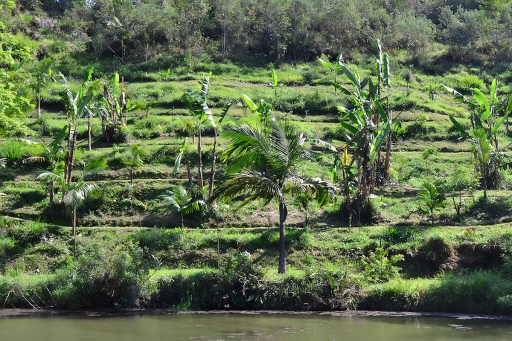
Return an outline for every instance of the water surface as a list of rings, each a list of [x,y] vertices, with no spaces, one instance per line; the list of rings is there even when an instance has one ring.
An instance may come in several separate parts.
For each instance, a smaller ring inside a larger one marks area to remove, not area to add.
[[[35,341],[89,341],[93,340],[102,341],[191,340],[290,340],[299,341],[306,340],[320,341],[324,340],[363,341],[402,341],[444,340],[448,341],[466,340],[512,340],[512,321],[476,320],[458,320],[453,318],[431,317],[373,317],[345,316],[341,317],[310,315],[249,315],[227,314],[180,314],[172,315],[107,317],[12,317],[0,319],[0,340]]]

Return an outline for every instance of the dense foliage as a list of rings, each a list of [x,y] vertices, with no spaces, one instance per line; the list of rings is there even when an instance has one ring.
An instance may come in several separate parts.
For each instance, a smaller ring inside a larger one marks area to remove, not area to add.
[[[228,58],[239,62],[266,63],[297,62],[314,60],[323,53],[333,55],[342,50],[355,57],[358,52],[369,52],[375,39],[380,38],[386,50],[395,49],[408,51],[418,64],[425,63],[431,55],[432,47],[439,43],[449,46],[451,51],[445,57],[466,61],[486,56],[505,61],[510,60],[512,4],[504,0],[412,0],[390,1],[371,0],[353,1],[349,0],[321,1],[295,0],[291,1],[275,0],[256,1],[234,0],[185,2],[181,1],[112,1],[108,0],[90,1],[19,0],[16,4],[16,15],[5,22],[13,33],[21,32],[41,42],[37,47],[39,58],[65,49],[71,52],[82,53],[93,61],[104,58],[115,59],[121,64],[141,62],[164,58],[170,53],[184,54],[189,65],[193,66],[202,55],[219,61]]]

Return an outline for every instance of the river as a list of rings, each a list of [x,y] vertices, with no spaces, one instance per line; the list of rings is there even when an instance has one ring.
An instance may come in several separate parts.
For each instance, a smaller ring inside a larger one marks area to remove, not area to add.
[[[468,340],[512,340],[512,321],[472,319],[460,319],[431,316],[424,317],[354,316],[297,315],[279,314],[246,315],[241,314],[167,314],[159,315],[92,317],[79,316],[5,317],[0,319],[0,341],[36,341],[138,341],[171,340],[259,340],[330,341],[334,340],[353,341],[403,341],[444,340],[449,341]]]

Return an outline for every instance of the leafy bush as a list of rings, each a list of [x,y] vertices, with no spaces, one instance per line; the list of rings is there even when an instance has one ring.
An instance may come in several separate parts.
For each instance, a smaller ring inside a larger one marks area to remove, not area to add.
[[[400,254],[394,255],[389,259],[388,259],[386,251],[382,248],[378,248],[375,252],[371,252],[368,256],[363,256],[361,263],[364,270],[364,277],[372,281],[385,282],[391,279],[399,277],[399,271],[402,269],[396,265],[397,263],[404,260],[404,256]]]

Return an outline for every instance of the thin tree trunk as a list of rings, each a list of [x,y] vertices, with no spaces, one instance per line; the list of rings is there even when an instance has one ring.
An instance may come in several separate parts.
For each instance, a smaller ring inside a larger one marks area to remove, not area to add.
[[[187,170],[187,174],[189,182],[189,190],[192,197],[194,196],[193,189],[193,183],[191,170],[189,160],[188,152],[185,152],[186,158]]]
[[[146,64],[148,61],[148,57],[149,43],[147,38],[146,40],[146,44],[145,59]]]
[[[486,169],[484,167],[483,181],[484,195],[484,199],[486,202],[487,198],[487,173],[488,173]]]
[[[88,150],[90,151],[92,150],[91,143],[91,118],[89,115],[88,120]]]
[[[52,179],[51,178],[49,186],[50,194],[49,192],[50,205],[50,209],[53,209],[54,199],[54,180]],[[54,165],[52,162],[51,167],[51,171],[53,174],[54,170]]]
[[[36,116],[38,120],[40,118],[41,110],[40,106],[41,102],[41,97],[40,93],[38,93],[37,98],[37,116]]]
[[[212,157],[211,174],[209,184],[208,194],[209,198],[211,198],[213,194],[213,190],[215,174],[216,158],[216,153],[217,137],[217,133],[215,132],[214,144],[213,145]]]
[[[77,131],[74,131],[73,134],[73,142],[71,146],[68,168],[68,175],[67,179],[68,185],[71,185],[72,179],[73,161],[74,163],[76,145],[77,135]]]
[[[72,135],[71,128],[72,126],[70,122],[68,122],[67,139],[67,150],[65,163],[64,176],[64,181],[67,182],[68,171],[70,154],[71,144],[72,144],[71,141],[72,138],[71,133]]]
[[[133,168],[130,168],[130,199],[130,203],[132,214],[133,212]]]
[[[391,153],[392,135],[392,131],[391,128],[388,134],[388,138],[386,148],[386,152],[384,168],[384,177],[386,181],[389,181],[390,177],[390,163]],[[390,120],[392,120],[392,112],[390,112]]]
[[[197,149],[198,151],[198,176],[199,188],[202,192],[203,188],[203,173],[202,158],[202,154],[201,135],[201,129],[199,129],[198,134],[198,145]]]
[[[370,175],[370,185],[369,194],[374,194],[375,192],[376,174],[376,162],[374,162],[371,164]]]
[[[76,206],[74,206],[73,209],[73,227],[74,245],[74,258],[76,258],[76,224]]]
[[[222,30],[222,54],[223,62],[225,62],[226,46],[226,29],[225,25],[223,25]]]
[[[281,274],[285,274],[286,272],[286,261],[285,238],[285,229],[286,211],[286,207],[284,203],[280,201],[279,205],[280,221],[280,239],[279,258],[278,273]]]

